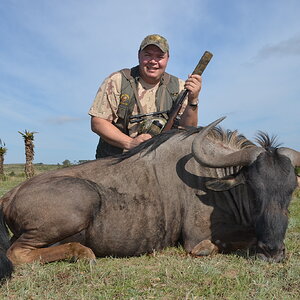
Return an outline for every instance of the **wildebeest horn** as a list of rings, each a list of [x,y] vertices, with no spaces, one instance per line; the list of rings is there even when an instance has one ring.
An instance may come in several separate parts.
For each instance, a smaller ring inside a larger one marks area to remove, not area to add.
[[[204,166],[215,168],[234,166],[241,166],[248,165],[254,161],[261,152],[265,151],[263,148],[254,146],[237,151],[235,149],[231,149],[230,147],[208,138],[206,138],[207,135],[212,128],[226,118],[224,117],[217,120],[210,124],[198,133],[194,140],[192,144],[192,153],[197,162]]]
[[[289,148],[281,147],[282,148],[278,148],[277,152],[282,155],[284,155],[288,157],[291,161],[292,163],[295,167],[299,167],[300,165],[300,152],[297,151]]]

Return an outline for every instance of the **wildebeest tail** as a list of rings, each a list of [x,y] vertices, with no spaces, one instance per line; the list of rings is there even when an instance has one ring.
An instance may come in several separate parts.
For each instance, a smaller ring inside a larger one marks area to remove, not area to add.
[[[11,275],[13,271],[13,266],[11,262],[8,258],[6,254],[6,252],[10,245],[9,240],[7,227],[5,226],[3,213],[0,207],[0,282],[5,278],[9,278]]]

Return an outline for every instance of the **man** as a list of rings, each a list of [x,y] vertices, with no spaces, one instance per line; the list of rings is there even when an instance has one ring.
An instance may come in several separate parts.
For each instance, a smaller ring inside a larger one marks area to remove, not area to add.
[[[157,112],[158,111],[169,110],[176,99],[179,92],[186,88],[189,91],[181,110],[179,124],[181,126],[197,126],[198,118],[198,97],[201,89],[202,81],[201,76],[197,75],[190,75],[185,82],[180,79],[165,72],[169,58],[169,46],[167,40],[163,37],[156,34],[145,37],[140,46],[138,53],[139,65],[131,69],[125,69],[111,74],[102,84],[97,93],[92,106],[89,111],[91,118],[91,130],[100,136],[100,140],[97,149],[96,158],[104,157],[120,153],[133,148],[152,137],[149,133],[138,134],[139,123],[130,123],[129,117],[136,114]]]

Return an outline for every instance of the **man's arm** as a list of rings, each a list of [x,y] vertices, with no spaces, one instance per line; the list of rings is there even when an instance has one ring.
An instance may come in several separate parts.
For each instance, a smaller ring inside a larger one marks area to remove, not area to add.
[[[91,116],[91,129],[108,143],[119,148],[128,150],[133,148],[145,141],[151,138],[151,135],[147,134],[142,134],[134,138],[132,138],[123,133],[108,120],[99,117]]]
[[[198,123],[198,109],[197,105],[194,104],[198,104],[199,93],[200,93],[202,85],[202,77],[199,75],[195,74],[189,76],[185,83],[184,88],[188,90],[188,103],[181,117],[179,122],[180,126],[192,126],[196,127]]]

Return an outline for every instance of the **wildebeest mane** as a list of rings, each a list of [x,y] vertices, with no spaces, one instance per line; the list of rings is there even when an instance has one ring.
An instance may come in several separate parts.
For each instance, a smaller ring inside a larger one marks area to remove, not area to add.
[[[262,147],[268,151],[271,151],[281,146],[281,143],[278,143],[277,138],[278,137],[274,135],[270,136],[266,133],[262,131],[258,131],[256,136],[255,141]]]
[[[180,133],[183,131],[181,130],[173,129],[175,130],[170,130],[155,136],[152,138],[142,143],[136,147],[130,150],[123,153],[119,156],[117,156],[117,162],[123,161],[124,160],[135,155],[140,152],[145,151],[143,155],[143,156],[148,154],[159,147],[160,145],[176,134]]]
[[[183,129],[176,129],[164,132],[142,143],[136,147],[116,157],[118,162],[122,161],[135,155],[143,152],[142,157],[148,154],[156,149],[162,144],[168,140],[175,135],[181,134],[183,139],[184,139],[201,131],[204,127],[190,127]],[[210,131],[209,135],[215,139],[220,140],[225,144],[233,147],[237,149],[241,149],[247,147],[254,146],[254,144],[243,135],[239,134],[237,130],[232,131],[230,130],[225,130],[218,126]]]
[[[224,144],[231,146],[232,148],[241,149],[254,146],[254,143],[252,142],[248,139],[242,134],[241,134],[236,130],[233,131],[228,129],[226,130],[218,126],[213,129],[210,134],[214,137],[213,138],[217,140],[221,140]]]

